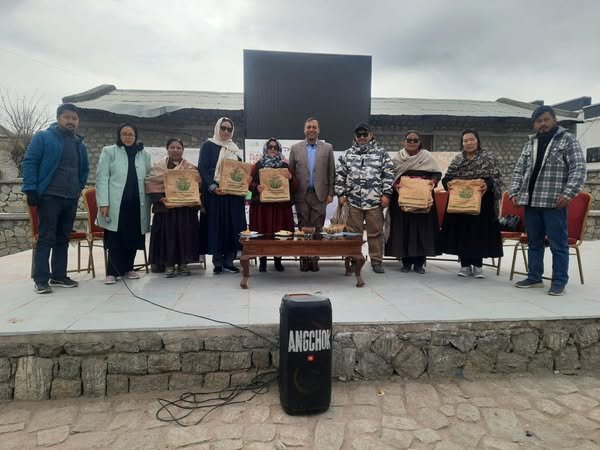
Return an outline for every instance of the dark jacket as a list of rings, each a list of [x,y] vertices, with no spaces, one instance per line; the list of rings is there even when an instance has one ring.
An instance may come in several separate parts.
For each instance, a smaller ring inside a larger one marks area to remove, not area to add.
[[[61,160],[63,148],[63,139],[57,127],[57,123],[53,123],[47,130],[41,131],[35,134],[28,148],[23,161],[23,180],[22,191],[26,193],[29,192],[37,192],[38,195],[42,195],[48,187]],[[87,150],[82,137],[76,134],[78,152],[79,150],[79,180],[73,181],[78,183],[80,189],[84,189],[89,173],[89,168]]]

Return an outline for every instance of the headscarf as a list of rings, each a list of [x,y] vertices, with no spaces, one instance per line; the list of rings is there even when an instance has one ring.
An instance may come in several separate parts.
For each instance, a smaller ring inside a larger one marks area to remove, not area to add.
[[[259,163],[265,168],[278,168],[282,167],[283,163],[282,150],[282,146],[276,138],[270,138],[263,146],[263,155]],[[269,156],[268,151],[268,146],[271,142],[275,142],[277,146],[278,151],[277,155],[273,157]]]
[[[500,199],[503,191],[503,183],[496,159],[494,155],[485,149],[481,148],[474,153],[474,157],[470,160],[466,158],[464,151],[455,157],[450,164],[445,175],[453,178],[466,179],[491,178],[494,183],[494,199]]]
[[[441,173],[441,169],[438,163],[427,149],[420,149],[415,155],[410,155],[406,149],[402,148],[399,152],[396,153],[392,159],[394,166],[394,181],[398,179],[404,173],[410,170],[417,170],[429,172],[437,172]]]
[[[119,125],[117,129],[116,136],[116,145],[122,147],[127,147],[122,141],[120,135],[121,130],[126,127],[127,127],[131,128],[134,132],[135,136],[135,140],[133,144],[128,148],[132,148],[137,146],[136,145],[138,141],[138,136],[139,136],[137,127],[130,123],[126,122]],[[140,143],[140,150],[143,149],[143,145],[144,144]]]
[[[220,178],[220,172],[222,161],[225,159],[230,159],[235,160],[242,159],[242,152],[232,140],[234,132],[234,125],[232,120],[222,116],[216,123],[214,129],[213,137],[208,140],[221,147],[221,148],[215,169],[215,173],[213,178],[215,182],[219,182]],[[220,127],[223,121],[226,121],[230,123],[233,129],[229,139],[225,140],[221,139],[219,132],[220,132]]]

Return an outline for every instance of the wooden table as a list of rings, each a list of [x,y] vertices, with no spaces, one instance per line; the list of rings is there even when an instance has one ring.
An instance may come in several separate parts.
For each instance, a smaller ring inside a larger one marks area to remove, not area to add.
[[[239,285],[244,289],[248,289],[249,267],[250,258],[265,256],[321,257],[331,257],[340,256],[345,257],[345,276],[352,276],[352,268],[351,259],[355,259],[354,270],[357,282],[355,287],[361,287],[365,284],[361,276],[361,270],[365,262],[362,252],[362,246],[364,242],[362,236],[357,236],[326,238],[319,235],[311,239],[296,237],[285,239],[278,239],[271,235],[266,235],[253,238],[240,237],[240,242],[242,246],[242,254],[240,258],[240,262],[242,269],[242,279]]]

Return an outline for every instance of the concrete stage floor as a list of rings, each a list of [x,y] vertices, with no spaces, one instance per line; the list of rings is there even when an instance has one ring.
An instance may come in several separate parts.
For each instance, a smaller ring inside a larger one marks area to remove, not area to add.
[[[373,274],[368,261],[363,270],[366,287],[355,288],[355,277],[344,277],[343,261],[323,261],[319,273],[300,273],[296,261],[284,261],[285,273],[274,272],[271,260],[268,273],[259,273],[257,267],[252,264],[248,291],[239,288],[240,274],[213,275],[210,261],[206,271],[195,265],[191,276],[167,279],[161,274],[145,274],[138,280],[127,280],[127,285],[138,295],[164,306],[241,325],[279,324],[279,305],[283,294],[303,292],[328,296],[332,300],[334,324],[370,324],[463,321],[568,319],[600,317],[600,241],[589,241],[582,245],[585,285],[580,285],[575,258],[570,259],[570,280],[565,297],[549,297],[544,289],[517,289],[509,279],[511,252],[503,261],[500,277],[495,275],[495,269],[484,268],[487,279],[462,278],[455,275],[459,264],[448,261],[428,261],[428,274],[401,273],[399,262],[385,261],[386,274]],[[0,335],[63,332],[156,330],[192,329],[228,326],[169,311],[147,303],[132,296],[122,281],[112,286],[103,285],[104,272],[102,266],[95,279],[85,272],[70,274],[81,283],[77,289],[55,288],[52,294],[40,295],[35,293],[29,276],[31,251],[0,258]],[[70,248],[70,267],[76,263],[76,250]],[[95,257],[97,267],[103,265],[101,251],[97,250]],[[548,273],[552,263],[547,250],[546,265]],[[522,260],[518,258],[518,270],[523,270]]]

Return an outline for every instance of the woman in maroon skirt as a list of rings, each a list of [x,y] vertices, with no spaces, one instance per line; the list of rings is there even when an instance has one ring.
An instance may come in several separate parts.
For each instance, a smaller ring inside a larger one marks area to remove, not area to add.
[[[166,207],[164,203],[165,199],[164,174],[169,170],[190,170],[196,172],[198,168],[183,158],[184,145],[180,138],[170,138],[166,144],[168,155],[156,162],[146,180],[146,191],[152,202],[153,217],[151,229],[149,258],[149,262],[154,266],[165,267],[165,276],[169,279],[178,275],[187,276],[191,274],[187,264],[199,260],[200,238],[198,212],[199,206]]]
[[[252,171],[252,180],[250,186],[252,197],[249,216],[250,220],[250,229],[265,234],[274,234],[281,230],[294,232],[294,225],[291,201],[260,203],[260,194],[263,190],[263,186],[260,185],[259,172],[261,168],[288,168],[286,176],[290,184],[290,194],[294,189],[294,179],[293,175],[289,169],[288,163],[283,159],[281,145],[276,138],[270,138],[263,147],[263,155],[260,161],[255,164]],[[259,257],[259,272],[266,272],[267,268],[267,257]],[[275,257],[275,270],[282,272],[284,268],[281,262],[281,257]]]

